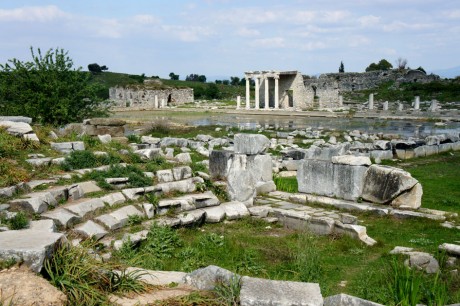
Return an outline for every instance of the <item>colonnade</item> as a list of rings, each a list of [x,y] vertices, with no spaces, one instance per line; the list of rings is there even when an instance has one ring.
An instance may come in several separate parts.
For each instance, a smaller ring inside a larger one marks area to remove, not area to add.
[[[275,83],[274,88],[274,109],[279,109],[279,74],[275,72],[263,72],[259,73],[245,73],[246,85],[246,109],[251,109],[250,100],[250,81],[253,77],[255,81],[255,104],[254,109],[260,109],[260,87],[264,81],[264,104],[263,109],[268,110],[270,109],[269,102],[269,78],[273,78]]]

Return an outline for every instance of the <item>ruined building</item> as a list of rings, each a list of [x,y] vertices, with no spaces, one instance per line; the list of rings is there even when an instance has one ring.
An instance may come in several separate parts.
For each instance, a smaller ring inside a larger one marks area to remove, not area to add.
[[[109,89],[109,98],[114,104],[113,108],[120,109],[146,109],[163,108],[169,106],[181,105],[187,103],[194,103],[194,96],[193,89],[189,88],[171,88],[156,82],[147,82],[142,85],[131,85],[124,87],[113,87]]]

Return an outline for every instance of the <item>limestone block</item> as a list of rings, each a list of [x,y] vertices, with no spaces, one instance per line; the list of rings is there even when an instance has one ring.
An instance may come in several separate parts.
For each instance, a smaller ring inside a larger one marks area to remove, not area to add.
[[[194,194],[186,196],[184,197],[189,197],[196,208],[202,208],[214,206],[219,205],[220,203],[219,199],[210,191],[207,192],[199,194]]]
[[[157,148],[153,148],[155,149],[145,149],[135,150],[134,153],[138,155],[144,160],[151,160],[161,156],[161,149]]]
[[[84,182],[78,183],[79,188],[80,187],[83,192],[83,194],[85,194],[102,191],[102,189],[97,185],[95,181],[88,181]]]
[[[242,218],[246,216],[249,216],[250,214],[246,205],[240,202],[236,201],[231,201],[233,202],[229,202],[223,203],[219,206],[222,207],[225,211],[225,215],[226,213],[227,220],[233,220]]]
[[[129,267],[124,271],[128,273],[134,272],[139,276],[138,280],[150,285],[157,286],[166,286],[170,284],[180,284],[184,283],[184,277],[188,274],[184,272],[168,271],[157,271],[142,269],[135,267]]]
[[[0,188],[0,198],[8,198],[13,196],[17,190],[17,187],[15,186],[12,186],[8,187]]]
[[[24,198],[17,199],[10,202],[11,207],[27,211],[31,213],[42,213],[48,210],[48,206],[56,206],[57,202],[50,192],[35,192],[27,194]]]
[[[460,141],[458,141],[456,142],[451,144],[452,150],[455,151],[459,151],[460,149]]]
[[[23,116],[0,116],[0,121],[5,121],[18,122],[22,122],[30,124],[32,123],[32,118]]]
[[[160,143],[161,139],[162,138],[158,138],[149,136],[141,136],[141,142],[144,143],[156,145]]]
[[[364,178],[367,168],[366,166],[354,166],[338,164],[333,164],[332,162],[319,160],[303,160],[301,166],[297,172],[297,179],[299,187],[299,192],[322,195],[332,197],[337,197],[349,200],[355,200],[360,197],[363,189]]]
[[[297,175],[297,171],[280,171],[277,175],[280,177],[296,177]]]
[[[178,162],[184,164],[188,164],[192,163],[192,161],[190,153],[179,153],[173,158]]]
[[[425,155],[428,156],[435,155],[439,153],[439,149],[438,145],[429,145],[425,146]]]
[[[166,183],[157,184],[155,187],[159,189],[164,193],[167,193],[173,191],[177,191],[185,193],[188,193],[195,192],[197,183],[202,183],[204,182],[202,178],[198,177],[192,177],[194,178],[185,179],[185,180]]]
[[[266,194],[273,191],[276,191],[276,183],[275,185],[274,181],[268,181],[266,182],[257,182],[255,185],[256,193],[257,195]]]
[[[179,181],[177,180],[182,180],[193,177],[192,176],[192,169],[188,166],[185,166],[181,167],[176,167],[172,169],[172,172],[174,180]]]
[[[41,217],[44,218],[53,220],[56,225],[60,227],[66,228],[70,228],[74,225],[80,222],[81,218],[77,215],[70,212],[62,208],[58,208],[53,210],[42,214]]]
[[[417,183],[409,190],[401,194],[397,197],[391,202],[391,206],[396,207],[415,209],[419,208],[421,206],[421,202],[423,193],[423,191],[422,187],[420,183]]]
[[[413,150],[414,154],[414,157],[425,157],[426,155],[426,147],[428,147],[424,145],[419,147],[418,147]]]
[[[6,128],[7,133],[14,135],[22,136],[22,135],[33,132],[33,130],[29,123],[21,122],[17,122],[5,120],[6,121],[0,121],[0,127]]]
[[[143,217],[145,216],[143,212],[142,212],[132,205],[128,205],[130,206],[125,206],[121,208],[110,213],[109,215],[116,219],[120,221],[123,227],[127,222],[130,216],[136,216]]]
[[[216,207],[210,207],[202,209],[205,211],[205,222],[210,223],[218,223],[222,221],[225,217],[225,211],[222,207],[218,206],[214,206]]]
[[[253,199],[256,195],[255,184],[255,180],[253,176],[254,172],[247,169],[247,155],[236,154],[230,162],[229,171],[227,175],[228,191],[231,200],[234,200],[243,202],[248,203],[249,206],[252,206]]]
[[[247,156],[247,163],[246,168],[250,171],[252,176],[255,183],[259,181],[266,182],[272,180],[272,160],[271,156],[267,155],[256,155],[254,156]]]
[[[107,231],[105,231],[103,227],[90,220],[89,220],[84,223],[78,226],[73,231],[81,235],[86,239],[91,238],[95,239],[96,241],[101,239],[102,238],[106,235],[107,235]]]
[[[243,276],[241,280],[240,302],[241,306],[262,306],[267,305],[288,306],[292,305],[305,306],[323,306],[323,298],[320,289],[319,284],[315,283],[308,283],[272,280]]]
[[[38,137],[35,133],[28,133],[30,134],[25,134],[21,136],[26,140],[38,142],[40,141]]]
[[[356,297],[341,293],[333,296],[326,297],[324,300],[324,306],[384,306],[384,305],[376,303]]]
[[[145,214],[149,220],[150,219],[153,218],[155,214],[155,208],[153,204],[147,203],[143,203],[142,206],[144,210]]]
[[[386,166],[372,165],[368,169],[365,175],[364,184],[364,188],[362,194],[362,198],[371,202],[383,204],[389,203],[399,195],[415,186],[419,182],[412,177],[409,173],[401,169]]]
[[[430,146],[434,145],[438,145],[440,144],[440,140],[438,136],[436,135],[430,135],[432,136],[427,136],[425,139],[426,145]]]
[[[215,266],[211,265],[206,267],[195,270],[187,274],[184,278],[184,283],[188,284],[200,290],[213,290],[215,286],[219,284],[223,284],[230,285],[232,280],[239,277],[238,275],[228,270]]]
[[[270,144],[270,140],[266,136],[259,134],[235,134],[234,139],[235,153],[253,155],[263,153],[269,148]]]
[[[74,204],[68,205],[67,204],[64,208],[69,211],[83,218],[88,215],[92,213],[94,213],[98,210],[103,208],[104,207],[104,203],[100,199],[96,198],[92,199],[81,199],[74,202]]]
[[[165,137],[161,139],[160,144],[161,147],[169,147],[173,146],[182,147],[187,147],[188,145],[189,140],[184,138],[177,138],[169,137]]]
[[[129,200],[135,200],[145,193],[145,189],[140,187],[138,188],[132,188],[124,189],[121,191],[124,196]]]
[[[391,150],[391,143],[389,141],[383,140],[375,140],[373,143],[373,145],[374,149],[379,150]]]
[[[439,246],[440,251],[441,250],[445,250],[448,254],[453,255],[459,257],[460,257],[460,245],[445,243],[443,243],[443,244]]]
[[[55,224],[53,220],[33,220],[35,221],[30,221],[29,225],[29,229],[32,230],[39,231],[52,232],[57,232]]]
[[[339,155],[341,156],[332,156],[331,160],[333,164],[340,164],[354,166],[370,166],[372,163],[369,157],[363,156],[343,155]]]
[[[177,215],[177,219],[179,217],[181,226],[186,226],[195,223],[200,223],[200,221],[204,219],[205,215],[205,211],[201,209],[196,209],[198,210],[194,210],[181,213]]]
[[[19,262],[23,261],[25,265],[29,267],[33,272],[39,273],[43,266],[45,260],[51,257],[56,249],[57,245],[66,240],[64,234],[41,231],[36,231],[28,229],[24,230],[0,232],[0,259],[9,260],[12,258]]]
[[[118,229],[122,227],[123,225],[121,221],[115,218],[109,214],[103,214],[105,215],[101,215],[95,218],[95,220],[104,225],[107,229],[112,230]]]
[[[209,172],[212,179],[221,179],[226,177],[228,173],[228,165],[233,157],[235,152],[220,150],[212,150],[210,154],[209,163]]]
[[[99,135],[97,136],[100,141],[104,144],[109,143],[112,141],[112,136],[110,134],[106,134],[104,135]]]
[[[452,144],[450,143],[443,143],[445,144],[441,144],[438,146],[439,152],[440,153],[448,152],[452,150]]]
[[[159,183],[163,183],[170,182],[174,181],[173,173],[171,169],[167,169],[165,170],[159,170],[156,172],[156,176],[158,180]]]
[[[283,168],[284,168],[288,171],[297,171],[299,166],[300,162],[299,160],[283,160],[281,163],[280,167]]]
[[[110,206],[111,206],[124,203],[126,200],[126,198],[124,197],[122,192],[118,192],[114,193],[108,194],[99,198],[101,200],[105,203],[106,203]]]

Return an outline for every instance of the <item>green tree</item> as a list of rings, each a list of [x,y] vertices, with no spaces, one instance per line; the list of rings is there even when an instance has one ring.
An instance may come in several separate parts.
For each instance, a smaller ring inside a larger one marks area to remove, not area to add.
[[[344,73],[345,71],[343,61],[341,61],[339,68],[339,73]]]
[[[236,77],[230,77],[230,84],[233,86],[237,86],[239,84],[240,80],[240,78],[235,76]]]
[[[365,71],[367,72],[372,71],[389,70],[393,68],[392,64],[385,59],[381,59],[376,65],[376,63],[372,63],[367,67]]]
[[[178,75],[173,72],[172,71],[169,75],[170,79],[173,80],[179,80],[179,75]]]
[[[14,59],[9,60],[6,64],[0,64],[0,113],[7,115],[22,115],[31,117],[37,122],[59,125],[71,122],[80,122],[85,118],[107,115],[108,104],[103,102],[96,94],[102,85],[91,83],[91,73],[82,72],[81,67],[74,69],[73,61],[63,49],[49,49],[44,55],[39,48],[35,53],[31,46],[32,61],[24,62]]]
[[[420,66],[417,68],[415,69],[423,72],[426,74],[426,73],[425,69]]]

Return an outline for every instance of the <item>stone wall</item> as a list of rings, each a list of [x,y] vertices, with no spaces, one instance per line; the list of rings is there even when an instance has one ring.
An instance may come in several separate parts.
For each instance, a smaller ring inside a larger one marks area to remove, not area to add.
[[[374,88],[385,82],[394,81],[396,86],[402,83],[429,83],[440,79],[439,76],[432,74],[428,75],[420,71],[416,70],[401,71],[395,70],[387,71],[376,71],[360,73],[329,73],[320,75],[318,78],[304,78],[304,84],[310,100],[315,94],[320,100],[313,106],[331,107],[338,106],[339,96],[341,93],[346,92],[370,89]]]
[[[113,87],[109,89],[109,99],[114,102],[114,108],[148,109],[159,108],[167,106],[181,105],[187,103],[193,103],[194,101],[193,89],[189,88],[177,89],[178,88],[160,89],[150,89],[147,87],[137,87],[133,88],[127,87],[126,88],[120,87]],[[157,104],[155,101],[155,95],[157,98]],[[162,105],[162,101],[164,101],[164,105]]]

